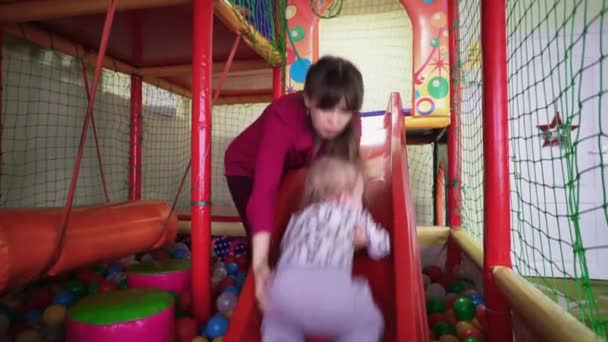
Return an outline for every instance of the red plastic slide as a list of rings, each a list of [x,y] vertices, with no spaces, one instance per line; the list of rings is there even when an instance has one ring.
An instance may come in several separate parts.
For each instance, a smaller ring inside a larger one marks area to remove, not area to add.
[[[149,250],[159,248],[174,241],[177,233],[177,217],[166,203],[153,201],[138,201],[134,202],[109,204],[92,207],[73,208],[58,258],[53,262],[52,258],[57,247],[63,208],[8,209],[0,209],[0,293],[26,284],[43,275],[44,270],[48,268],[47,274],[52,275],[83,266],[114,259]]]
[[[367,182],[365,198],[365,204],[377,220],[383,224],[391,233],[393,248],[393,255],[381,261],[373,261],[365,255],[358,255],[355,260],[353,274],[367,276],[375,299],[384,314],[385,324],[384,341],[429,341],[429,333],[427,327],[420,261],[415,222],[415,214],[410,189],[401,102],[398,93],[393,93],[390,98],[388,111],[385,115],[384,127],[372,133],[376,136],[384,136],[383,141],[375,146],[362,146],[363,153],[372,166],[373,173]],[[230,326],[224,338],[224,342],[253,342],[260,341],[259,329],[261,321],[261,315],[255,302],[253,277],[249,274],[230,322]],[[271,260],[276,260],[280,239],[291,214],[298,209],[302,189],[305,170],[298,170],[287,175],[281,188],[276,217]],[[310,341],[317,341],[321,339],[310,337]]]

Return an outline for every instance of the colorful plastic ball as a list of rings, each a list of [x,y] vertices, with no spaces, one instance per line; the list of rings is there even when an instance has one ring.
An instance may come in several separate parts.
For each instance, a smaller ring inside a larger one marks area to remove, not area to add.
[[[236,275],[238,273],[239,269],[239,265],[235,262],[232,262],[228,264],[226,268],[228,272],[228,274],[232,275]]]
[[[66,340],[65,335],[65,330],[63,326],[59,326],[51,327],[47,326],[43,326],[38,329],[39,333],[44,337],[45,342],[63,342]]]
[[[460,294],[460,293],[464,292],[465,288],[465,285],[463,281],[461,280],[454,280],[450,282],[449,282],[447,287],[447,291],[450,293]]]
[[[67,311],[66,307],[62,305],[55,304],[46,308],[43,313],[42,319],[45,325],[52,327],[59,326],[64,323]]]
[[[2,336],[6,334],[10,325],[10,320],[8,316],[4,313],[0,313],[0,336]]]
[[[219,312],[223,314],[229,311],[232,311],[236,305],[238,299],[236,294],[229,292],[224,292],[217,298],[216,302],[216,306]]]
[[[423,274],[422,277],[424,289],[427,289],[431,282],[431,281],[430,277],[426,274]]]
[[[465,321],[459,321],[455,326],[457,332],[460,337],[462,333],[462,332],[466,331],[465,330],[473,327],[472,323]]]
[[[104,276],[105,276],[106,272],[106,268],[104,265],[100,264],[93,266],[92,271],[97,274]]]
[[[475,327],[471,325],[471,326],[459,332],[459,337],[463,339],[468,338],[477,338],[482,339],[483,335],[481,331]]]
[[[117,263],[113,263],[108,266],[107,272],[107,276],[114,275],[112,274],[122,273],[124,269],[123,269],[122,265],[121,265]]]
[[[75,296],[71,291],[67,290],[64,290],[59,292],[54,296],[53,301],[54,304],[58,304],[63,305],[67,307],[71,306],[75,301]]]
[[[97,281],[90,284],[88,288],[88,294],[91,295],[97,294],[100,283],[101,282]]]
[[[479,322],[482,327],[485,326],[486,322],[486,309],[485,305],[478,305],[476,309],[476,318]]]
[[[28,301],[32,308],[39,308],[41,309],[51,304],[53,297],[54,291],[49,287],[43,287],[45,288],[40,288],[33,291],[33,293],[29,296]]]
[[[24,313],[24,318],[29,325],[31,326],[35,326],[41,321],[42,317],[42,312],[41,310],[36,308]]]
[[[154,254],[154,259],[157,260],[164,260],[169,258],[169,254],[164,250],[160,250],[155,253]]]
[[[442,342],[459,342],[459,339],[456,337],[452,335],[444,335],[439,338],[439,341]]]
[[[195,337],[192,341],[193,342],[208,342],[208,339],[204,337],[200,336]]]
[[[457,299],[461,296],[458,295],[453,293],[449,293],[444,297],[444,301],[446,304],[447,308],[452,308],[455,301]]]
[[[234,286],[229,286],[223,289],[222,293],[232,293],[236,295],[238,295],[239,291],[237,287],[237,286],[232,285]]]
[[[423,273],[429,276],[431,280],[431,282],[438,282],[440,279],[443,273],[440,267],[432,265],[433,266],[428,266],[424,268]]]
[[[187,250],[180,249],[175,251],[174,251],[172,255],[174,259],[188,259],[190,255],[190,252]]]
[[[212,277],[216,277],[222,279],[224,279],[228,274],[228,272],[226,268],[222,266],[218,267],[215,267],[212,274]]]
[[[448,309],[445,313],[446,320],[449,324],[454,325],[456,325],[458,321],[458,320],[455,315],[453,309]]]
[[[432,328],[433,333],[437,336],[450,335],[456,336],[458,334],[457,333],[454,327],[446,322],[441,321],[436,323],[435,323]]]
[[[141,259],[140,262],[143,264],[151,264],[155,262],[155,260],[153,256],[149,254],[145,254]]]
[[[429,299],[442,299],[446,296],[446,292],[444,288],[441,284],[437,283],[431,283],[426,290],[426,297]]]
[[[466,297],[462,297],[457,299],[454,303],[453,307],[454,313],[457,319],[461,321],[468,321],[472,320],[475,316],[476,312],[476,306],[470,298]]]
[[[469,338],[465,338],[461,341],[464,342],[481,342],[483,341],[479,338],[473,337],[467,337]]]
[[[444,321],[445,323],[446,319],[445,314],[441,313],[432,313],[428,315],[427,319],[429,327],[433,327],[437,322]]]
[[[477,298],[472,299],[475,305],[477,306],[484,305],[485,303],[484,299],[479,297]]]
[[[176,320],[175,325],[175,332],[176,342],[189,342],[196,338],[197,334],[197,326],[196,320],[190,317],[183,317]]]
[[[96,290],[100,293],[108,292],[113,290],[117,289],[117,285],[115,282],[108,280],[104,280],[104,281],[100,283],[98,289]]]
[[[64,286],[65,289],[70,291],[77,297],[75,298],[79,298],[83,296],[87,293],[87,289],[85,284],[83,282],[76,280],[71,280],[67,282],[66,282]]]
[[[15,340],[15,342],[43,342],[43,338],[37,331],[33,330],[27,330],[20,333]]]
[[[426,301],[427,312],[431,314],[434,313],[441,313],[445,312],[446,308],[446,307],[443,301],[439,299],[438,299],[431,298]]]
[[[217,337],[212,340],[212,342],[223,342],[223,337],[219,336],[221,337]]]
[[[201,335],[207,336],[208,338],[213,339],[217,337],[222,336],[225,334],[228,324],[228,319],[222,315],[215,315],[210,319],[205,327],[203,332]]]

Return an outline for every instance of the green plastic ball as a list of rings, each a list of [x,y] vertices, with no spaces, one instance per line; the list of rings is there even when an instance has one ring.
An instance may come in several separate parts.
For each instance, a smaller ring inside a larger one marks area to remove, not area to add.
[[[448,323],[443,321],[439,321],[433,325],[432,330],[436,337],[437,336],[450,335],[457,336],[457,334],[456,330],[453,326]]]
[[[476,311],[476,306],[474,302],[470,298],[466,297],[461,297],[456,300],[453,305],[453,310],[456,317],[459,321],[467,321],[471,320],[475,317]]]
[[[74,294],[77,298],[81,297],[87,294],[87,289],[85,285],[81,282],[77,280],[69,280],[69,281],[65,283],[64,287],[67,291],[68,290]]]
[[[464,339],[463,338],[462,342],[481,342],[481,339],[480,339],[476,337],[468,337]]]
[[[451,282],[450,282],[447,287],[447,291],[450,293],[460,294],[461,293],[466,289],[466,285],[464,281],[462,280],[455,280]]]
[[[427,309],[428,314],[438,313],[442,313],[445,312],[446,308],[445,304],[441,299],[431,298],[429,299],[428,299],[426,303]]]

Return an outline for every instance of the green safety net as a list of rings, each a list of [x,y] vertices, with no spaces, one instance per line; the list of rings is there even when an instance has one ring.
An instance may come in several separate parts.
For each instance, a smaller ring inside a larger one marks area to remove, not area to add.
[[[607,337],[608,295],[608,269],[603,263],[608,255],[608,206],[607,191],[608,125],[602,106],[606,90],[602,82],[608,74],[605,58],[608,47],[605,17],[608,1],[529,0],[525,1],[507,1],[507,45],[512,250],[513,268],[549,297],[600,336]],[[462,217],[462,227],[479,242],[483,243],[483,203],[484,199],[483,186],[483,144],[493,144],[482,137],[482,69],[479,0],[460,0],[459,5],[459,19],[452,29],[458,34],[458,63],[453,71],[459,76],[460,90],[456,93],[461,124],[458,131],[461,142],[461,178],[462,204],[458,211]]]
[[[235,13],[242,22],[245,27],[250,25],[253,29],[260,33],[260,36],[252,35],[246,32],[247,36],[261,53],[265,57],[273,53],[278,53],[281,57],[281,63],[285,55],[286,12],[287,0],[228,0],[232,6]],[[271,44],[265,44],[267,40]]]
[[[607,193],[608,123],[603,108],[606,89],[603,84],[603,77],[608,75],[608,65],[605,60],[608,47],[605,16],[608,6],[608,1],[508,1],[507,6],[510,147],[511,151],[513,259],[516,270],[526,276],[552,298],[602,337],[607,335],[606,317],[608,312],[606,284],[600,280],[608,281],[608,268],[604,263],[608,254],[608,208]]]

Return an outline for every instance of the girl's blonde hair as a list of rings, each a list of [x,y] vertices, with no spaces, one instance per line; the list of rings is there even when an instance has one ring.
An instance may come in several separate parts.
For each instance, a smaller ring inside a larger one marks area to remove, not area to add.
[[[304,206],[328,200],[337,197],[344,193],[351,193],[355,188],[358,181],[362,181],[364,177],[363,169],[361,163],[345,160],[347,159],[326,156],[319,159],[312,164],[307,173],[305,183],[303,201]]]

